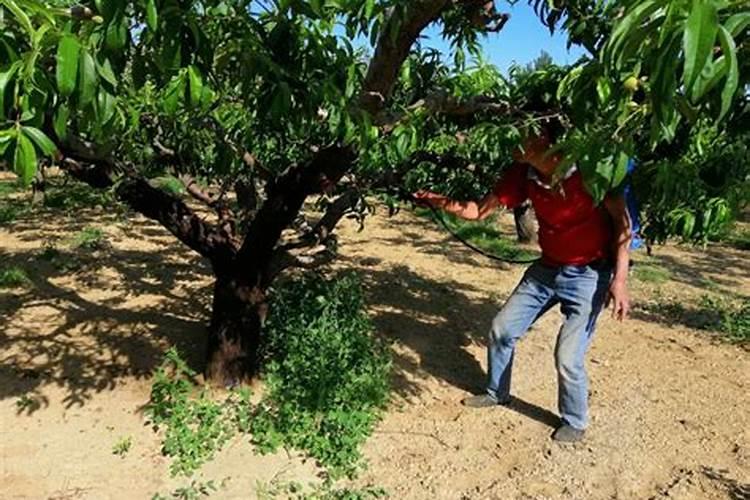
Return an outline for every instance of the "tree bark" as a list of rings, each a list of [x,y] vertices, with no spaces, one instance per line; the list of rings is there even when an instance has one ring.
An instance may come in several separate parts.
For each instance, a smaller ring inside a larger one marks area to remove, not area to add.
[[[513,209],[518,241],[522,243],[537,242],[537,221],[532,207],[530,202],[526,201],[521,205]]]
[[[212,315],[209,327],[209,333],[207,350],[206,379],[217,385],[232,387],[239,385],[257,372],[259,364],[259,351],[262,327],[268,309],[266,292],[263,288],[242,283],[236,280],[219,277],[215,283],[214,288]]]

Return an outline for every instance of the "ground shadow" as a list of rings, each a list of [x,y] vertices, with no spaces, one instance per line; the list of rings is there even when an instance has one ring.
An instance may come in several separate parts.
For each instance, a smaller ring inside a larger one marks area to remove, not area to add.
[[[174,345],[184,354],[189,364],[199,372],[203,362],[210,297],[210,270],[198,256],[174,241],[163,251],[116,250],[107,244],[95,249],[45,249],[43,241],[33,250],[0,254],[4,266],[23,268],[30,282],[23,288],[0,291],[0,399],[19,397],[19,412],[30,413],[46,404],[40,389],[50,384],[65,388],[65,407],[84,404],[97,392],[114,389],[123,378],[148,378],[162,360],[165,346]],[[131,229],[137,231],[147,229],[157,236],[169,238],[165,230],[147,221],[131,220]],[[189,293],[178,293],[181,288],[189,289]]]
[[[476,358],[465,347],[472,343],[484,346],[490,322],[506,297],[473,298],[469,295],[479,291],[469,285],[453,281],[438,281],[424,278],[404,266],[395,266],[387,270],[370,268],[371,259],[342,259],[351,267],[360,269],[365,285],[373,320],[379,333],[392,342],[406,346],[416,357],[395,353],[394,380],[393,387],[397,394],[404,396],[417,395],[421,387],[413,381],[414,377],[433,377],[471,394],[483,393],[487,374]],[[509,409],[554,428],[559,424],[559,418],[551,411],[515,397]]]

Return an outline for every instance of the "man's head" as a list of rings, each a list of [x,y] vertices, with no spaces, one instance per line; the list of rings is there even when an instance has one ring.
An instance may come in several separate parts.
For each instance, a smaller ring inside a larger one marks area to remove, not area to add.
[[[513,157],[515,161],[529,164],[545,176],[551,176],[555,171],[560,161],[559,155],[550,153],[550,149],[554,146],[557,140],[561,137],[564,130],[558,119],[556,118],[543,122],[536,130],[530,130],[519,147],[514,152]]]

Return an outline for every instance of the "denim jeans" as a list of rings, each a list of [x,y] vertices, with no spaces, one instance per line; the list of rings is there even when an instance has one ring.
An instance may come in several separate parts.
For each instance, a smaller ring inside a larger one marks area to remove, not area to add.
[[[596,320],[605,302],[612,273],[611,265],[603,262],[598,262],[590,265],[553,267],[540,263],[533,264],[526,272],[523,278],[493,321],[488,346],[488,394],[499,402],[509,401],[512,367],[515,344],[541,315],[559,303],[564,320],[557,339],[555,357],[558,376],[558,406],[563,423],[578,429],[585,429],[588,417],[588,383],[584,359],[594,332]]]

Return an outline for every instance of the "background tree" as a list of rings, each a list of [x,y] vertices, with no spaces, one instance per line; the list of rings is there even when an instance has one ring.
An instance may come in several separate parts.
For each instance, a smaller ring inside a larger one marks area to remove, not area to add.
[[[34,179],[41,157],[56,162],[71,175],[95,188],[111,189],[132,209],[159,222],[180,241],[210,261],[216,278],[207,352],[207,377],[231,385],[257,369],[257,349],[267,309],[267,289],[285,268],[313,266],[332,257],[332,232],[346,213],[366,214],[366,193],[374,191],[391,200],[399,190],[445,179],[449,194],[460,195],[495,178],[521,135],[553,113],[570,121],[571,130],[562,146],[567,160],[579,164],[591,193],[598,199],[624,179],[625,158],[633,155],[647,124],[649,148],[674,139],[681,123],[741,121],[736,103],[747,84],[748,14],[742,2],[718,0],[622,1],[602,3],[584,0],[532,1],[541,21],[552,29],[561,24],[569,31],[571,43],[582,43],[591,53],[565,75],[558,68],[533,72],[509,82],[482,61],[477,42],[483,31],[500,31],[509,18],[492,2],[472,0],[385,0],[248,1],[100,0],[84,5],[34,0],[0,0],[0,116],[0,154],[26,184]],[[438,24],[453,46],[453,62],[419,45],[419,35],[431,24]],[[306,232],[292,231],[308,197],[317,197],[324,215]],[[167,173],[181,179],[191,197],[190,203],[152,182]],[[371,51],[353,45],[354,39],[368,40]]]

